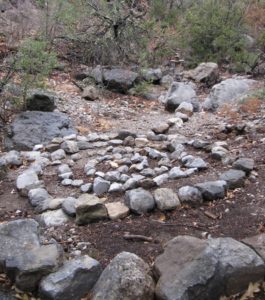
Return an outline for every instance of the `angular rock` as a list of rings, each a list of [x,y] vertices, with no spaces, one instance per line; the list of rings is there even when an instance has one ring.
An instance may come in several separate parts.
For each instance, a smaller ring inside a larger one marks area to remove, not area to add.
[[[102,273],[93,290],[93,295],[92,300],[101,300],[105,299],[112,300],[152,300],[154,297],[154,282],[152,278],[149,274],[149,268],[147,264],[140,258],[136,255],[131,253],[126,252],[122,252],[115,257],[106,268]]]
[[[185,114],[190,117],[191,116],[193,115],[193,105],[191,103],[187,102],[184,102],[180,103],[180,104],[176,110],[176,112],[179,112]]]
[[[27,170],[25,171],[17,177],[16,184],[17,189],[21,195],[22,196],[28,196],[28,192],[32,189],[41,187],[44,184],[40,181],[39,180],[37,175],[35,171],[29,170]]]
[[[98,177],[96,178],[95,179],[93,185],[93,189],[94,193],[98,196],[100,196],[108,192],[108,191],[110,187],[110,182],[101,178],[102,177]]]
[[[167,110],[171,112],[174,112],[177,107],[183,102],[187,102],[192,104],[195,112],[199,110],[199,102],[198,102],[196,93],[193,87],[193,85],[180,82],[173,82],[170,88],[166,97],[165,104],[166,111]]]
[[[108,213],[106,208],[103,202],[97,197],[93,195],[85,194],[83,194],[78,198],[75,206],[76,208],[76,223],[79,225],[83,225],[87,224],[101,220],[107,219],[108,217]]]
[[[53,161],[60,160],[66,158],[66,154],[64,150],[63,149],[59,149],[51,153],[51,160]]]
[[[39,236],[39,224],[35,220],[31,219],[22,219],[0,224],[0,241],[1,239],[0,248],[0,270],[1,274],[4,271],[6,260],[11,259],[14,257],[19,257],[24,255],[24,253],[29,251],[32,249],[40,247]]]
[[[208,63],[203,63],[199,64],[196,68],[187,72],[186,72],[185,76],[188,78],[192,79],[196,82],[198,82],[205,83],[208,87],[211,86],[217,82],[219,78],[219,71],[218,66],[216,63],[210,62],[206,62]]]
[[[176,167],[172,168],[169,172],[169,178],[172,179],[182,178],[187,177],[187,173],[184,171],[179,168],[181,167]]]
[[[245,172],[240,170],[231,169],[225,172],[220,175],[220,180],[223,180],[227,182],[227,185],[229,189],[234,189],[239,188],[244,186],[245,182],[246,173]]]
[[[98,279],[102,271],[101,267],[98,261],[88,256],[83,256],[78,258],[68,261],[56,272],[47,276],[41,281],[40,286],[40,295],[42,299],[65,300],[81,299],[87,294],[88,294]]]
[[[184,156],[182,159],[182,163],[188,168],[196,168],[200,170],[201,169],[206,169],[208,168],[208,164],[201,158],[199,157],[195,157],[191,155],[187,155],[189,156]]]
[[[157,126],[153,128],[152,127],[152,131],[156,134],[162,134],[166,133],[169,129],[169,125],[167,123],[164,123],[160,124]]]
[[[21,256],[11,257],[6,261],[6,266],[7,274],[19,289],[25,291],[33,291],[37,289],[40,279],[45,276],[57,270],[62,263],[62,259],[63,257],[59,247],[57,244],[51,244],[49,245],[45,245],[30,250],[24,253]]]
[[[106,205],[105,205],[107,209],[109,217],[111,220],[115,220],[124,218],[129,215],[129,208],[121,202],[115,202],[111,203],[106,203]]]
[[[169,177],[170,176],[166,173],[164,174],[160,174],[162,175],[156,176],[154,179],[153,177],[153,181],[157,184],[155,185],[160,186],[168,181]]]
[[[82,98],[85,98],[83,99],[93,101],[99,99],[100,99],[100,93],[99,91],[95,86],[91,85],[86,87],[85,87],[82,94]]]
[[[76,213],[76,205],[77,199],[72,197],[69,197],[65,199],[62,204],[62,209],[65,213],[71,217],[75,217]]]
[[[164,188],[159,188],[161,189],[157,189],[154,193],[154,198],[157,206],[159,210],[164,211],[168,210],[172,210],[176,208],[178,206],[180,206],[180,202],[177,195],[172,189]]]
[[[11,125],[11,132],[10,136],[6,138],[5,145],[7,149],[28,150],[32,149],[36,144],[42,144],[47,145],[55,137],[62,137],[76,132],[71,126],[69,118],[65,114],[57,112],[47,112],[33,111],[29,111],[18,114],[15,119]]]
[[[108,192],[110,193],[119,192],[123,192],[123,184],[114,182],[115,183],[112,183],[110,187]]]
[[[35,111],[52,112],[56,108],[55,101],[57,97],[56,96],[53,92],[45,90],[39,89],[35,89],[37,90],[31,90],[26,100],[27,108],[27,110],[31,111]]]
[[[155,202],[153,197],[151,193],[147,191],[142,188],[136,188],[138,189],[131,190],[126,192],[125,197],[125,204],[129,207],[132,212],[139,214],[143,214],[154,209],[155,205]]]
[[[110,90],[118,92],[125,93],[131,88],[132,88],[136,81],[138,77],[138,74],[129,70],[118,68],[114,68],[107,70],[107,69],[103,71],[103,82],[106,87]]]
[[[80,188],[81,192],[86,193],[91,192],[93,190],[93,186],[92,183],[86,183],[88,184],[83,184]]]
[[[223,105],[227,103],[236,103],[239,99],[241,96],[245,95],[251,90],[251,86],[252,86],[256,83],[254,80],[246,79],[235,78],[231,78],[225,80],[218,84],[214,85],[210,93],[210,94],[204,102],[202,107],[206,110],[214,111],[216,110]]]
[[[51,197],[47,191],[43,188],[39,188],[35,189],[31,189],[28,194],[29,200],[32,206],[37,206],[41,205],[44,201],[51,198]]]
[[[203,198],[201,193],[199,189],[195,187],[189,186],[182,186],[178,191],[178,196],[181,203],[182,204],[187,204],[193,206],[197,206],[203,202]]]
[[[19,152],[14,150],[12,150],[0,157],[0,165],[5,166],[18,166],[22,165],[22,161],[21,156]]]
[[[68,141],[66,141],[61,144],[61,148],[68,154],[73,154],[78,152],[79,150],[78,145],[76,141],[66,140]]]
[[[250,282],[256,282],[263,278],[265,271],[264,261],[250,248],[243,244],[230,238],[221,238],[206,240],[201,240],[195,237],[183,236],[179,236],[168,242],[163,254],[158,257],[155,261],[154,268],[158,281],[156,288],[156,295],[157,299],[166,300],[182,300],[186,299],[193,300],[198,299],[202,300],[217,299],[224,295],[228,296],[245,290],[248,286]]]
[[[240,158],[233,163],[233,168],[236,169],[241,170],[247,173],[247,174],[251,172],[254,168],[254,163],[255,165],[254,159],[248,158]]]
[[[224,198],[226,194],[227,185],[226,181],[220,180],[216,181],[212,181],[196,184],[195,187],[199,189],[202,194],[204,200],[206,201],[210,201]]]
[[[145,80],[150,83],[158,84],[162,78],[163,75],[161,69],[159,68],[155,69],[151,68],[147,69],[142,70],[142,75],[144,79]]]

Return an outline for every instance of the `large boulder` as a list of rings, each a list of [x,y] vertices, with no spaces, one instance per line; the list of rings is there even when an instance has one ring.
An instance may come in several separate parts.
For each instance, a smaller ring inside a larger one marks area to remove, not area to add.
[[[39,89],[35,89],[37,90],[31,90],[28,95],[26,101],[26,106],[27,110],[33,111],[37,111],[52,112],[56,107],[55,103],[57,95],[53,93],[53,92],[45,90]]]
[[[102,273],[99,279],[94,288],[92,300],[106,300],[104,299],[113,300],[152,300],[154,297],[154,282],[152,278],[149,274],[149,268],[147,264],[140,258],[136,255],[131,253],[126,252],[122,252],[115,257],[106,268]]]
[[[125,93],[135,84],[138,78],[138,73],[128,70],[120,68],[113,68],[111,69],[105,69],[103,72],[103,82],[106,87],[110,90],[118,92]]]
[[[206,99],[203,104],[203,108],[206,110],[214,111],[225,104],[230,103],[236,103],[241,97],[245,95],[250,91],[252,86],[256,83],[256,81],[248,79],[238,78],[231,78],[225,80],[218,84],[214,85],[211,91],[209,96]]]
[[[195,69],[187,71],[185,75],[186,77],[191,79],[197,82],[205,83],[207,86],[211,86],[217,82],[219,78],[219,69],[217,64],[212,62],[207,62],[209,63],[202,63],[198,65]]]
[[[206,240],[201,240],[197,238],[188,236],[179,236],[168,242],[166,246],[164,253],[157,258],[154,265],[154,270],[158,280],[156,288],[156,298],[162,300],[198,300],[218,299],[222,296],[235,294],[244,291],[248,286],[250,282],[256,282],[264,279],[265,269],[265,265],[263,259],[253,250],[247,246],[231,238],[221,238]]]
[[[57,112],[48,112],[28,111],[28,112],[19,113],[11,125],[9,135],[5,140],[5,145],[7,149],[28,150],[32,149],[34,145],[41,144],[46,144],[50,142],[53,138],[66,136],[77,132],[72,128],[71,123],[67,115]]]
[[[56,272],[49,275],[42,280],[40,284],[40,293],[41,299],[66,300],[80,299],[90,292],[91,288],[93,287],[100,275],[102,270],[100,265],[98,261],[87,256],[83,256],[78,258],[71,260],[67,262]]]
[[[198,111],[199,109],[199,103],[197,97],[196,92],[192,84],[190,83],[177,82],[173,82],[167,94],[165,101],[165,109],[171,112],[174,112],[177,107],[183,102],[187,102],[192,104],[193,106],[194,111]]]

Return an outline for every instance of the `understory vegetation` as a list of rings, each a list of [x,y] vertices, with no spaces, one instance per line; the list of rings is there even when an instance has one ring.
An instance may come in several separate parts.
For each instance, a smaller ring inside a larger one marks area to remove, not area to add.
[[[195,1],[185,0],[77,0],[35,0],[32,15],[36,15],[35,19],[31,19],[27,10],[16,18],[20,21],[15,25],[2,17],[0,22],[3,29],[0,34],[1,42],[6,43],[11,51],[1,52],[1,63],[3,72],[0,84],[0,92],[3,92],[5,86],[17,71],[21,74],[20,80],[23,92],[23,101],[25,101],[28,88],[41,85],[57,64],[56,60],[65,59],[73,63],[91,65],[134,65],[142,67],[165,65],[180,58],[186,67],[193,67],[204,61],[211,61],[216,62],[226,70],[237,72],[252,72],[258,64],[264,60],[265,42],[265,0],[201,0]],[[1,109],[4,109],[6,102],[1,100]]]

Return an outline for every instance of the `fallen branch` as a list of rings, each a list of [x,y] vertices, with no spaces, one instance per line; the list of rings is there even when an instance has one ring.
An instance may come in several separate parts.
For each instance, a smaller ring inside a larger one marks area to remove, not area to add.
[[[201,225],[192,225],[188,224],[172,223],[167,223],[158,221],[154,221],[158,223],[159,223],[164,226],[179,227],[184,227],[191,228],[203,231],[207,231],[209,229],[205,226]]]
[[[126,234],[122,237],[126,240],[138,240],[152,242],[153,240],[153,238],[151,237],[149,237],[141,235]]]

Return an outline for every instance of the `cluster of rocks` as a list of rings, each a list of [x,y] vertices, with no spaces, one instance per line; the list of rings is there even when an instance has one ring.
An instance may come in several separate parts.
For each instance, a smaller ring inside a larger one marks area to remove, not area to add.
[[[220,238],[204,240],[189,236],[178,236],[167,243],[163,253],[156,258],[152,268],[139,257],[133,253],[123,252],[114,257],[104,270],[98,261],[86,255],[80,256],[69,260],[65,259],[61,246],[54,240],[47,241],[39,232],[39,225],[34,219],[23,219],[0,224],[0,271],[6,273],[9,278],[21,291],[30,292],[38,292],[40,299],[62,300],[79,299],[89,295],[92,300],[108,299],[113,300],[157,299],[172,300],[218,299],[222,296],[234,294],[244,291],[250,282],[263,281],[265,273],[264,252],[265,240],[264,235],[253,237],[240,242],[230,238]]]

